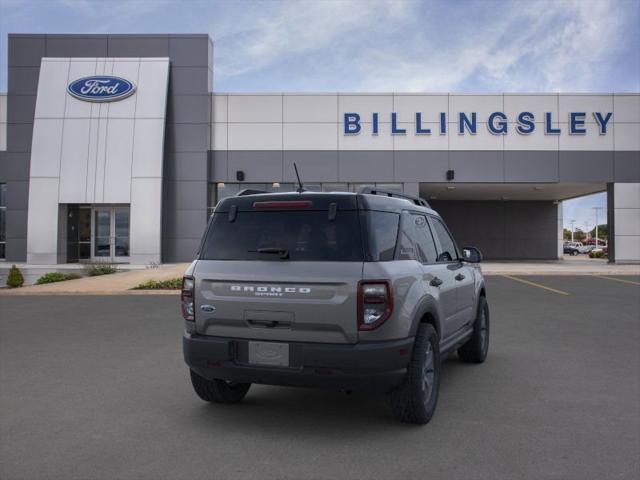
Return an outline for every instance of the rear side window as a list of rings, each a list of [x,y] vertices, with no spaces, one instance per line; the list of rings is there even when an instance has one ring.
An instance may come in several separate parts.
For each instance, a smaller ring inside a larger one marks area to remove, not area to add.
[[[454,261],[458,259],[458,255],[454,240],[453,239],[442,222],[435,218],[431,218],[434,235],[438,238],[440,245],[439,253],[437,261],[442,262]]]
[[[403,217],[403,222],[400,237],[400,247],[398,259],[403,260],[416,260],[422,263],[432,263],[436,261],[436,248],[434,242],[426,217],[423,215],[406,213]]]
[[[399,214],[390,212],[372,211],[363,212],[369,232],[368,239],[368,260],[376,262],[381,261],[390,261],[394,259],[396,245],[398,233]]]
[[[229,214],[223,212],[214,214],[204,242],[200,258],[204,260],[255,260],[278,261],[363,261],[362,239],[358,215],[357,211],[338,211],[334,219],[330,221],[327,211],[295,211],[280,211],[238,212],[234,221],[229,221]]]

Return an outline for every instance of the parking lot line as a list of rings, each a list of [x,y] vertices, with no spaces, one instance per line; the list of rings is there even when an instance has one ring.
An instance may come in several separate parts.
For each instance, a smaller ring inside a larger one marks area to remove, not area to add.
[[[600,275],[593,275],[594,277],[606,279],[620,282],[640,286],[640,282],[612,277],[608,276]]]
[[[549,287],[538,283],[526,280],[516,277],[509,275],[503,275],[503,276],[512,280],[516,281],[532,286],[546,290],[555,293],[566,296],[570,295],[570,293],[560,290]]]

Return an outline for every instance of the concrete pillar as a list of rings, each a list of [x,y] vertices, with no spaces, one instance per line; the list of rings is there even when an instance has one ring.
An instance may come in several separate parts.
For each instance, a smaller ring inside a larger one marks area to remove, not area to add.
[[[608,217],[609,239],[608,245],[610,261],[617,263],[640,263],[640,183],[614,183],[608,185]]]
[[[564,236],[563,213],[563,205],[562,201],[558,201],[557,204],[557,259],[563,259],[564,252],[563,251]]]

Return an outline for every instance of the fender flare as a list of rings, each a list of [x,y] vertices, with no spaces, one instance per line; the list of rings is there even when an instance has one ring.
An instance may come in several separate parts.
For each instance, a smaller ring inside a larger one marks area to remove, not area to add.
[[[411,327],[410,334],[411,336],[415,336],[419,325],[424,316],[428,314],[433,318],[433,325],[440,338],[442,333],[440,317],[436,304],[436,301],[430,296],[424,296],[417,307]]]

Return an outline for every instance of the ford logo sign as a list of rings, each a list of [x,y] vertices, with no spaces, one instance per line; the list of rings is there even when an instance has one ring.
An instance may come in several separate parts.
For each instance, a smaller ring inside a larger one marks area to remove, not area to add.
[[[70,95],[81,100],[95,102],[105,102],[121,100],[133,94],[136,88],[133,83],[123,78],[114,76],[91,76],[78,79],[69,84],[67,90]]]

